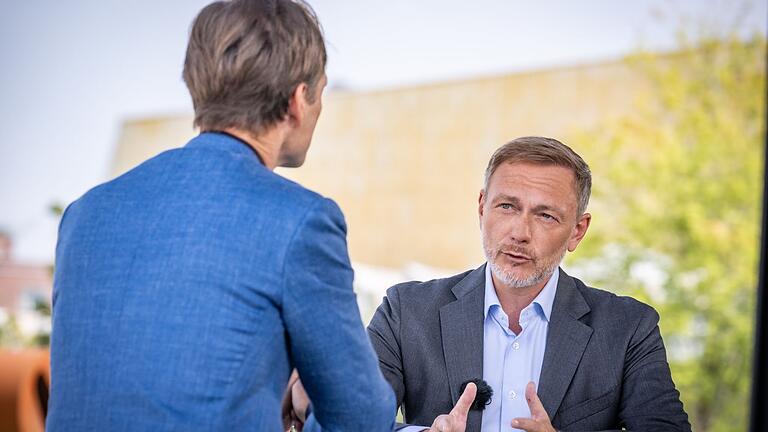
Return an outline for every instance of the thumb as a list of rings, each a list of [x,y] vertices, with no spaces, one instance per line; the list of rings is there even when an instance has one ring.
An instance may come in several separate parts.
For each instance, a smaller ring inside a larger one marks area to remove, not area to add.
[[[468,383],[463,393],[450,413],[453,416],[458,415],[464,417],[466,417],[471,406],[474,401],[476,395],[477,389],[476,384],[472,383]]]
[[[536,388],[534,382],[532,381],[527,384],[525,394],[526,398],[531,414],[531,418],[536,420],[549,417],[541,402],[536,392]]]

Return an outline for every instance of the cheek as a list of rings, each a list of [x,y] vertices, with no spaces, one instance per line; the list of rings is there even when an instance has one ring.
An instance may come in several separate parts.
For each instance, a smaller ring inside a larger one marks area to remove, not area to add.
[[[503,226],[503,221],[498,220],[492,217],[486,213],[486,216],[480,218],[480,224],[485,236],[489,238],[497,238],[500,236],[502,236],[505,229]]]
[[[534,239],[533,243],[543,252],[552,253],[560,251],[566,245],[570,247],[570,230],[560,230],[549,227],[545,227],[536,230],[533,234]],[[542,241],[536,241],[536,238],[540,239]]]

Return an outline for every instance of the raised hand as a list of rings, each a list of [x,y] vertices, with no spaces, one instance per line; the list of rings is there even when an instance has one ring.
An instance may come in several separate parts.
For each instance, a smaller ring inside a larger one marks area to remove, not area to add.
[[[294,370],[291,375],[284,394],[281,406],[281,411],[284,429],[291,430],[301,431],[305,420],[307,408],[309,404],[309,399],[304,389],[296,370]]]
[[[449,414],[444,414],[437,417],[428,432],[464,432],[466,427],[467,416],[476,395],[477,389],[475,383],[469,383],[462,394],[454,407]]]
[[[536,393],[536,388],[534,382],[529,382],[526,387],[525,395],[531,414],[531,418],[516,418],[512,420],[512,427],[529,432],[556,432],[550,421],[549,417]]]

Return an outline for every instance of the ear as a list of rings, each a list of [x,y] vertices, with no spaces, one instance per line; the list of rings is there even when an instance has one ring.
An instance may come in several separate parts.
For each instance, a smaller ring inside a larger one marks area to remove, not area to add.
[[[301,125],[304,119],[307,103],[307,98],[308,87],[306,83],[300,83],[294,90],[290,97],[289,102],[287,117],[288,120],[292,126],[297,127]]]
[[[585,212],[579,219],[574,228],[571,236],[568,241],[567,248],[569,252],[575,251],[578,245],[584,237],[590,224],[591,220],[591,214]]]
[[[478,214],[480,221],[480,225],[482,228],[482,218],[484,214],[484,206],[486,197],[485,190],[481,189],[479,193],[478,202]]]

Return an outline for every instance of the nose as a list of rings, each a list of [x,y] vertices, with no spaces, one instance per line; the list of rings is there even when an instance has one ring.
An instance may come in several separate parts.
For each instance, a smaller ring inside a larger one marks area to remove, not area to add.
[[[509,227],[508,236],[511,241],[516,244],[528,244],[531,239],[530,219],[524,215],[519,215],[511,219]]]

